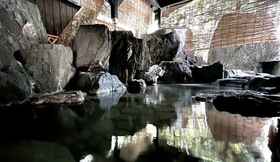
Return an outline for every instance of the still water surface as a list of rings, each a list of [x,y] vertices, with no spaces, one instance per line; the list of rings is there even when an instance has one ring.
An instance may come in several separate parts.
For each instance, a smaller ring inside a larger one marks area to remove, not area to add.
[[[217,111],[210,103],[192,101],[192,96],[198,93],[211,91],[217,88],[199,85],[158,85],[148,88],[144,94],[115,94],[107,96],[91,97],[84,105],[71,107],[61,106],[54,106],[50,108],[23,109],[15,114],[13,110],[4,110],[0,116],[2,140],[0,148],[0,161],[41,161],[61,162],[82,161],[107,162],[122,161],[126,162],[167,161],[196,161],[195,156],[203,161],[216,162],[270,162],[271,152],[268,146],[268,137],[269,129],[276,124],[276,119],[272,118],[245,117],[240,115]]]

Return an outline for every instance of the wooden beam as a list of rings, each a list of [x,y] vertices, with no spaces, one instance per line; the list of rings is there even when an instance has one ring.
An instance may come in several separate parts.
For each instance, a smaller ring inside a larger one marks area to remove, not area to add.
[[[95,20],[98,14],[102,8],[103,4],[104,4],[104,0],[90,0],[90,1],[83,4],[79,11],[74,15],[72,20],[70,21],[61,34],[60,37],[59,43],[62,44],[64,44],[66,46],[70,46],[72,41],[74,38],[79,29],[80,25],[81,25],[90,20],[93,21]]]

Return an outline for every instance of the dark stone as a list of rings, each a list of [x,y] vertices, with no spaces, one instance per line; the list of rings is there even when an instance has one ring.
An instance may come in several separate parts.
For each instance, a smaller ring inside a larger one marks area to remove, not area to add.
[[[245,88],[246,84],[247,86],[248,80],[249,79],[237,78],[226,78],[224,79],[219,79],[218,82],[219,86],[226,87],[230,87],[241,88]]]
[[[266,61],[264,62],[260,62],[257,68],[257,71],[261,73],[265,73],[275,75],[280,75],[280,61]]]
[[[27,70],[35,81],[35,85],[39,92],[52,92],[62,90],[73,76],[75,71],[72,65],[73,61],[73,56],[71,48],[60,45],[41,44],[30,49],[24,51],[24,58],[26,63],[25,66]]]
[[[280,84],[279,86],[280,81],[280,77],[274,76],[270,76],[272,77],[256,77],[249,80],[247,84],[248,89],[262,92],[271,93],[276,93],[280,92]]]
[[[179,38],[174,30],[170,29],[163,29],[149,35],[146,35],[145,40],[147,47],[146,52],[148,53],[147,55],[151,56],[152,65],[159,64],[163,61],[173,61],[174,57],[175,58],[179,48],[180,42]]]
[[[87,68],[92,64],[98,62],[102,64],[107,67],[109,66],[109,60],[111,49],[111,34],[108,28],[104,25],[83,25],[81,26],[80,26],[79,30],[74,40],[74,52],[76,55],[75,65],[79,68],[83,67],[87,67]]]
[[[187,62],[169,61],[163,61],[159,66],[165,71],[162,77],[161,77],[158,79],[162,82],[169,83],[187,83],[191,82],[192,76],[192,71],[190,70],[190,66]]]
[[[152,85],[157,84],[158,80],[158,78],[163,76],[165,71],[159,66],[157,65],[153,65],[153,67],[152,65],[146,73],[145,71],[144,78],[144,79],[147,85]]]
[[[221,93],[218,95],[213,99],[213,103],[217,110],[224,111],[225,111],[236,114],[237,113],[246,116],[272,117],[279,116],[280,112],[280,98],[279,96],[267,95],[251,91],[231,91],[233,92]]]
[[[118,78],[118,77],[107,72],[92,73],[90,72],[83,72],[79,74],[76,85],[76,89],[83,90],[81,91],[87,92],[90,94],[106,94],[114,92],[126,91],[126,87],[124,85]]]
[[[141,93],[145,92],[146,86],[146,84],[144,80],[142,79],[138,79],[140,80],[133,79],[135,80],[128,81],[128,85],[127,89],[129,93]]]
[[[197,66],[192,66],[191,68],[193,81],[196,83],[209,83],[214,82],[219,79],[223,78],[223,72],[224,74],[223,65],[219,62],[213,64],[212,65],[199,67]]]
[[[0,70],[0,90],[1,88],[0,95],[0,103],[5,104],[9,103],[14,102],[22,101],[29,97],[32,93],[33,83],[32,85],[32,80],[23,67],[19,62],[14,61],[12,64],[1,69]]]
[[[143,72],[147,70],[150,64],[150,57],[144,52],[145,46],[143,40],[135,38],[132,33],[133,32],[121,31],[113,31],[112,34],[112,49],[110,58],[109,63],[109,71],[110,73],[118,76],[123,83],[125,83],[129,80],[130,80],[134,79],[137,74]]]

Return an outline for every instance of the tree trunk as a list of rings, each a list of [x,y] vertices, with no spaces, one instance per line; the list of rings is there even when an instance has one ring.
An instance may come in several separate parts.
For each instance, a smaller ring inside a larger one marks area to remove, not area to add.
[[[85,3],[80,9],[74,16],[72,20],[70,21],[61,34],[60,37],[59,43],[62,44],[64,44],[66,46],[70,46],[72,41],[74,38],[79,29],[80,25],[81,25],[90,20],[90,21],[94,22],[94,21],[96,18],[104,3],[104,0],[95,0],[90,3]]]

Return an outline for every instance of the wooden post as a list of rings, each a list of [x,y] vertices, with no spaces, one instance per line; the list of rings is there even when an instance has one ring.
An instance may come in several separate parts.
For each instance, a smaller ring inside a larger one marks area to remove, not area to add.
[[[82,3],[82,7],[80,9],[73,17],[73,18],[64,29],[60,36],[59,42],[60,44],[64,44],[66,46],[70,46],[72,41],[74,38],[79,29],[80,25],[81,25],[90,20],[93,22],[97,17],[98,14],[102,8],[103,4],[104,4],[104,0],[87,0],[86,2]]]

